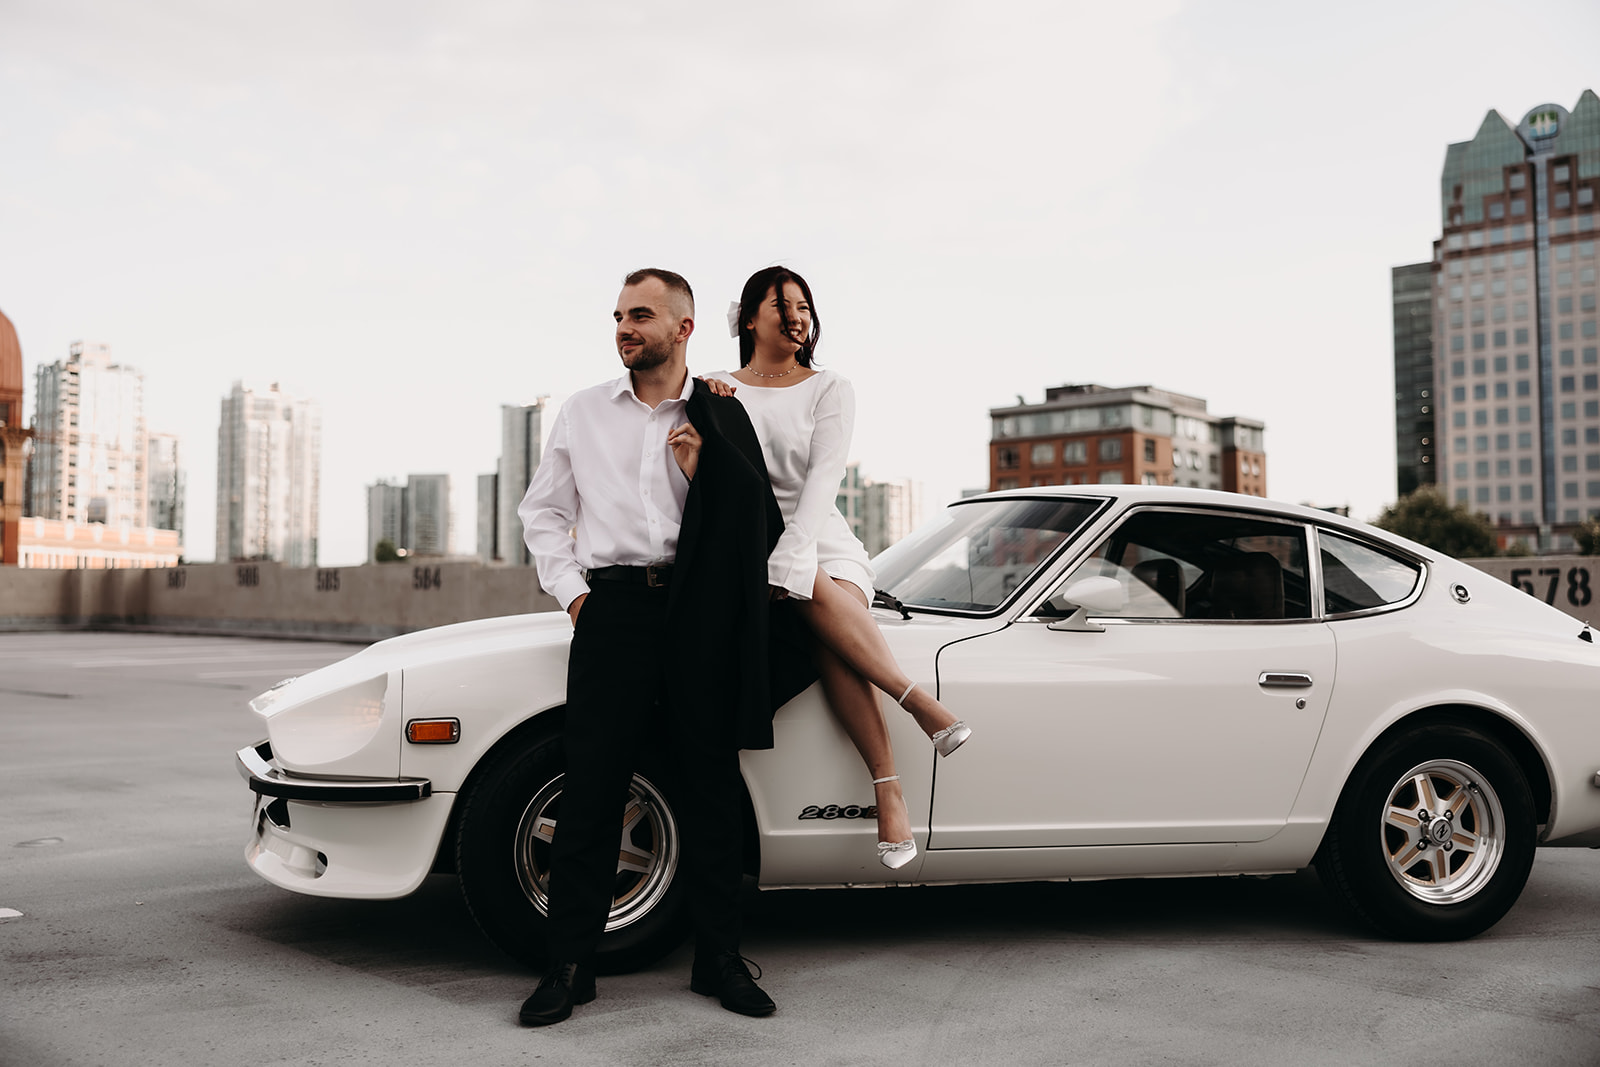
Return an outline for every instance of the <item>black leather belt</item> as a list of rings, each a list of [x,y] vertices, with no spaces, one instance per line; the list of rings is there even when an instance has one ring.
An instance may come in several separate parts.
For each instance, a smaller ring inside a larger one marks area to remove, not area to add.
[[[643,566],[633,566],[617,565],[592,569],[587,572],[587,580],[592,581],[602,581],[641,585],[653,588],[664,587],[668,585],[673,568],[673,564],[655,564]]]

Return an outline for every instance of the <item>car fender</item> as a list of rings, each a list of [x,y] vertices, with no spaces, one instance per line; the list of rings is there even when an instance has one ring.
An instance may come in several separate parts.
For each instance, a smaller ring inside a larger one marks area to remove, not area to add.
[[[1583,693],[1596,680],[1591,646],[1576,639],[1578,627],[1557,612],[1526,613],[1490,594],[1478,605],[1456,603],[1439,581],[1431,592],[1410,609],[1363,618],[1329,621],[1338,647],[1337,677],[1322,735],[1291,815],[1291,821],[1327,822],[1352,771],[1378,739],[1411,716],[1442,708],[1473,709],[1464,716],[1489,715],[1519,733],[1540,765],[1525,768],[1538,793],[1541,773],[1552,787],[1570,780],[1577,787],[1584,772],[1563,767],[1561,737],[1581,732]],[[1514,654],[1524,642],[1537,648],[1553,676],[1521,680],[1515,667],[1528,659]],[[1418,680],[1444,678],[1455,684],[1442,686]],[[1580,754],[1594,747],[1581,742],[1573,747]],[[1554,653],[1570,640],[1569,656]],[[1560,621],[1552,626],[1548,615],[1557,615]]]
[[[455,718],[460,724],[459,738],[451,744],[401,744],[401,775],[429,779],[435,792],[458,792],[477,765],[503,738],[530,719],[565,704],[571,624],[563,612],[483,621],[501,625],[483,628],[474,623],[428,631],[439,640],[421,657],[409,652],[404,670],[405,721]]]

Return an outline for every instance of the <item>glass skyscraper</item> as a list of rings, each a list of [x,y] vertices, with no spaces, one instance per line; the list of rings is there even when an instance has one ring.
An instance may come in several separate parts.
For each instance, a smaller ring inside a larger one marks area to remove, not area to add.
[[[496,480],[497,501],[495,518],[498,525],[496,536],[498,556],[507,563],[530,566],[534,561],[523,539],[523,525],[517,509],[541,460],[543,447],[555,410],[546,397],[539,397],[532,405],[501,405],[502,427],[501,451]]]
[[[1451,499],[1489,516],[1507,540],[1526,540],[1545,550],[1565,548],[1570,526],[1600,511],[1600,318],[1597,312],[1596,198],[1600,196],[1600,97],[1586,89],[1571,112],[1550,103],[1533,108],[1514,126],[1490,110],[1473,139],[1448,146],[1441,181],[1441,235],[1434,245],[1433,349],[1437,479]]]
[[[1397,494],[1404,497],[1424,485],[1436,484],[1435,449],[1435,413],[1432,340],[1433,263],[1425,262],[1393,268],[1392,275],[1397,481]]]

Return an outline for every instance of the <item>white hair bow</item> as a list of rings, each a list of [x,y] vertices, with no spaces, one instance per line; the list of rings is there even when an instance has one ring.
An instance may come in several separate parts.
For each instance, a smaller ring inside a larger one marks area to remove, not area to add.
[[[740,301],[734,301],[729,304],[727,315],[727,319],[729,328],[730,336],[737,339],[739,335],[740,317]]]

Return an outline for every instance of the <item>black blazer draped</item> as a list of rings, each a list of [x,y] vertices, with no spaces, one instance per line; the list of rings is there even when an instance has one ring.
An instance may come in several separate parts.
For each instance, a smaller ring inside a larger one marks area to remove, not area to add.
[[[817,677],[809,650],[811,638],[790,602],[769,600],[766,562],[785,525],[770,484],[760,444],[746,411],[736,398],[718,396],[696,379],[685,414],[704,440],[698,466],[686,499],[669,598],[668,617],[674,654],[674,686],[681,706],[711,739],[732,741],[740,749],[773,748],[772,718],[777,709],[809,686]]]

